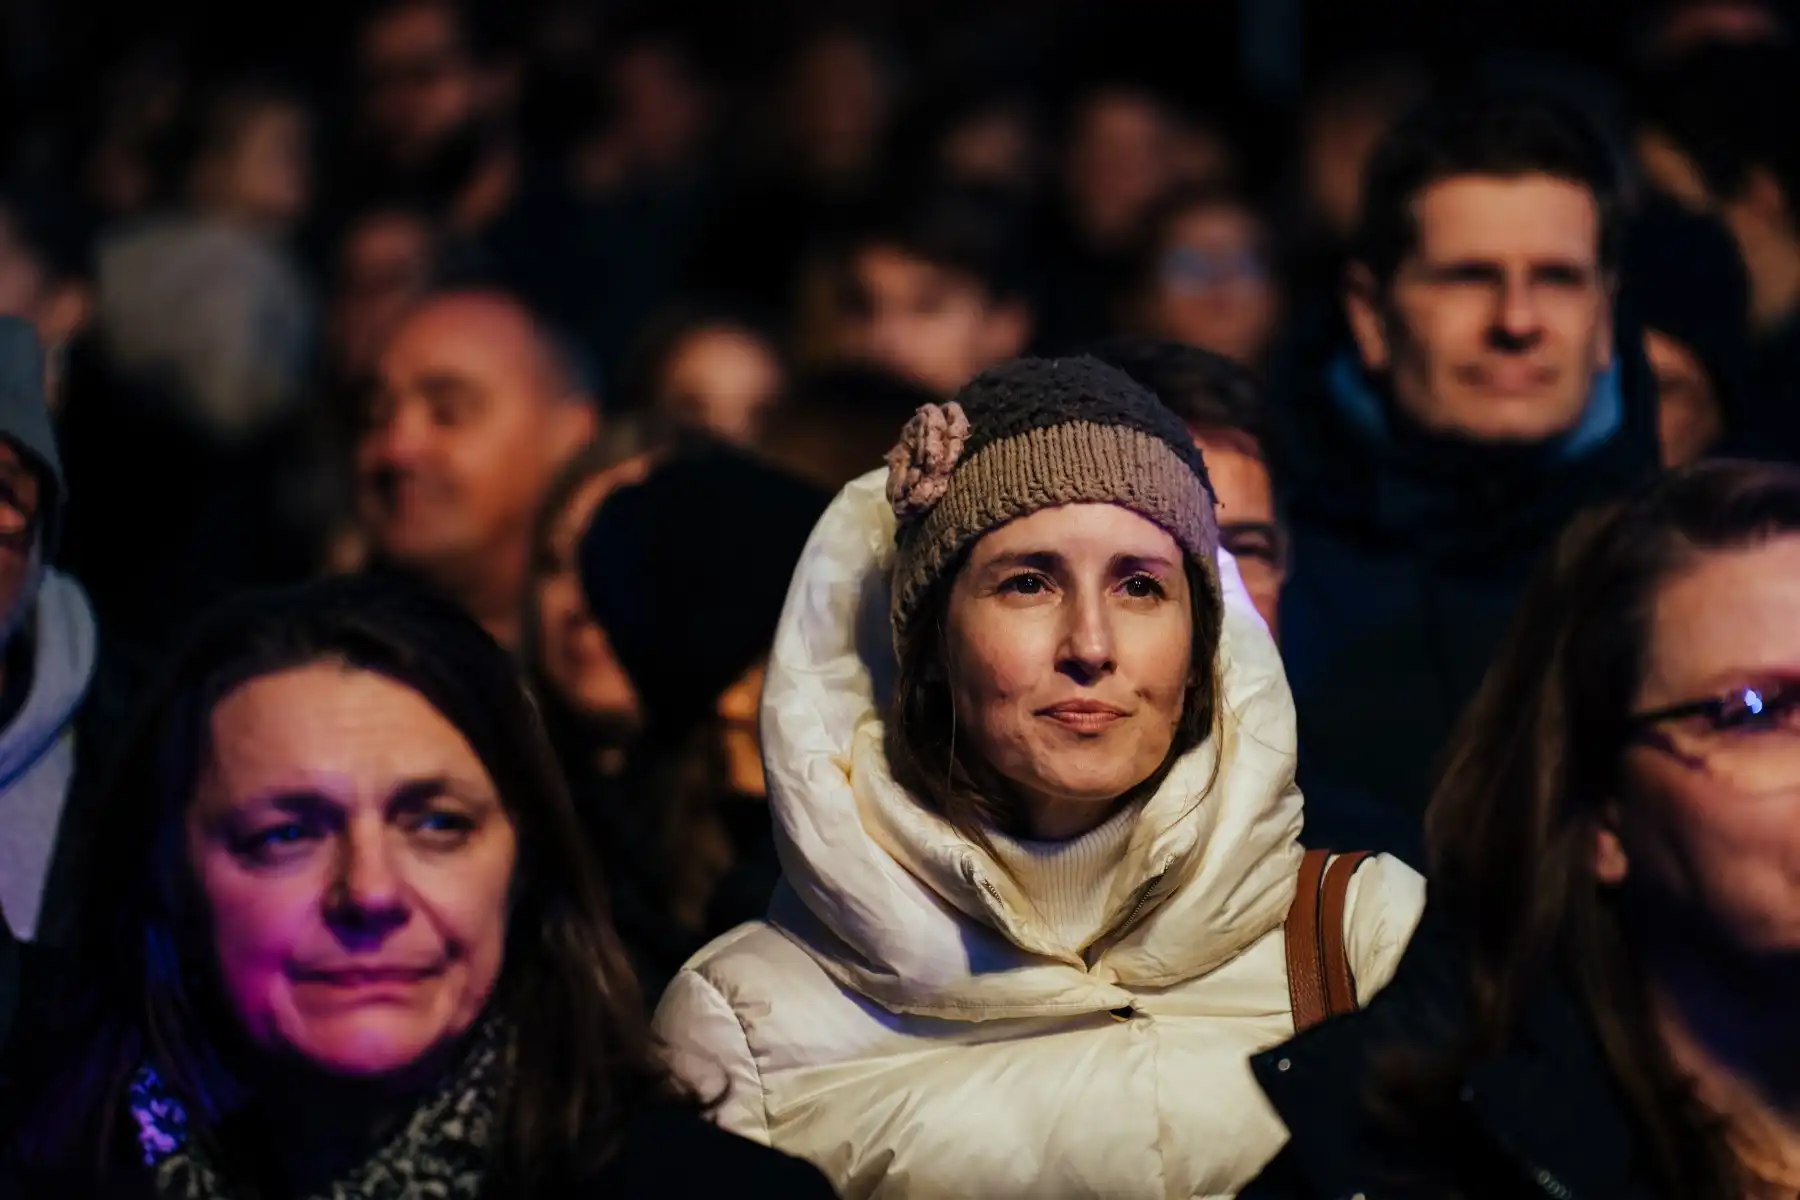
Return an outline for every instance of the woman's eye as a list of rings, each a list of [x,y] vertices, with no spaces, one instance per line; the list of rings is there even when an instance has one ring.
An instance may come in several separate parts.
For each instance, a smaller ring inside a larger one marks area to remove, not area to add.
[[[1800,708],[1800,689],[1786,689],[1780,692],[1771,692],[1758,689],[1747,689],[1722,706],[1712,724],[1721,731],[1751,733],[1772,729],[1791,722]]]
[[[1128,596],[1141,599],[1160,598],[1166,594],[1166,590],[1159,581],[1150,576],[1138,575],[1126,579],[1122,586]]]
[[[413,824],[414,831],[442,840],[456,840],[464,837],[474,829],[474,822],[464,814],[447,810],[436,810],[421,813]]]
[[[1025,573],[1006,579],[1001,586],[1002,591],[1020,595],[1033,596],[1042,594],[1049,589],[1047,581],[1041,574]]]
[[[241,857],[256,862],[276,861],[293,855],[315,837],[315,830],[303,822],[291,821],[265,827],[246,834],[237,840],[232,849]]]

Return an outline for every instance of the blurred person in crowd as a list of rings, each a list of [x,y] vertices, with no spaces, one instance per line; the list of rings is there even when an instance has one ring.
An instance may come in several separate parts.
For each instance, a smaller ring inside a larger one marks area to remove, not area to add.
[[[553,740],[566,733],[576,744],[558,746],[572,780],[584,774],[618,775],[623,767],[626,750],[642,725],[643,707],[605,631],[596,623],[581,590],[579,544],[601,502],[618,488],[645,478],[661,445],[650,423],[622,418],[608,421],[601,436],[575,456],[554,479],[545,494],[534,531],[533,578],[523,625],[522,656],[539,678],[551,702]]]
[[[340,211],[361,211],[372,200],[414,204],[443,222],[446,229],[467,237],[479,234],[505,213],[517,195],[520,171],[517,149],[507,129],[496,67],[481,54],[466,10],[454,0],[384,0],[363,19],[354,48],[356,111],[353,150],[335,174]]]
[[[1655,469],[1655,405],[1638,338],[1620,328],[1613,312],[1623,224],[1615,155],[1588,121],[1558,101],[1526,93],[1480,89],[1443,96],[1397,124],[1371,161],[1361,233],[1343,297],[1354,344],[1307,368],[1277,409],[1287,424],[1275,476],[1293,534],[1293,562],[1281,600],[1282,649],[1299,716],[1300,780],[1306,792],[1309,845],[1382,847],[1416,862],[1432,764],[1485,670],[1533,565],[1571,514]]]
[[[1652,182],[1688,206],[1717,215],[1735,236],[1750,282],[1750,317],[1753,333],[1753,386],[1762,398],[1747,445],[1758,454],[1800,460],[1800,215],[1800,155],[1791,136],[1789,117],[1800,94],[1795,81],[1797,57],[1790,48],[1778,45],[1718,46],[1703,50],[1653,76],[1643,91],[1638,151],[1643,170]]]
[[[935,401],[935,394],[917,383],[878,367],[849,364],[816,371],[801,377],[766,425],[757,449],[767,460],[833,494],[855,479],[880,466],[893,443],[893,435],[922,405]]]
[[[1027,199],[1035,198],[1043,181],[1045,158],[1044,132],[1037,103],[1024,83],[983,64],[974,78],[958,75],[926,93],[898,123],[892,141],[891,161],[897,164],[918,164],[916,168],[953,182],[1001,188]]]
[[[1205,187],[1177,192],[1152,213],[1129,304],[1129,321],[1150,333],[1220,354],[1256,371],[1263,370],[1280,314],[1280,297],[1271,231],[1263,217],[1249,201],[1234,192]]]
[[[1709,46],[1720,44],[1765,44],[1786,41],[1788,34],[1788,24],[1780,6],[1763,0],[1669,0],[1648,21],[1641,39],[1643,53],[1653,61],[1672,61]]]
[[[0,194],[0,316],[21,318],[31,324],[46,355],[48,401],[54,411],[60,403],[65,360],[77,338],[88,328],[94,305],[93,267],[85,235],[63,202],[15,190]]]
[[[1186,425],[1129,377],[1090,358],[1007,362],[915,415],[882,472],[850,484],[826,512],[800,560],[763,687],[763,758],[786,875],[766,921],[735,931],[695,957],[670,986],[654,1021],[680,1074],[705,1095],[724,1093],[714,1116],[727,1128],[813,1160],[847,1196],[1229,1195],[1280,1145],[1280,1124],[1256,1105],[1247,1056],[1294,1030],[1282,925],[1298,887],[1300,794],[1293,784],[1292,721],[1278,654],[1219,544],[1205,469]],[[1386,983],[1423,904],[1422,881],[1401,862],[1380,857],[1356,872],[1342,927],[1363,998]]]
[[[1298,239],[1336,262],[1350,245],[1361,219],[1363,183],[1370,157],[1395,121],[1424,98],[1430,85],[1426,71],[1411,61],[1395,59],[1375,59],[1355,62],[1326,77],[1308,97],[1301,116],[1298,145],[1300,222]]]
[[[533,520],[552,476],[597,432],[598,417],[591,391],[571,356],[518,300],[497,291],[451,290],[427,299],[399,326],[382,353],[354,454],[359,513],[377,563],[423,579],[463,606],[503,645],[515,646],[529,579]]]
[[[573,164],[576,191],[589,200],[598,200],[623,189],[649,184],[682,185],[705,166],[716,132],[718,106],[711,86],[694,55],[673,28],[654,22],[610,30],[600,72],[602,89],[601,122],[577,148]]]
[[[1120,84],[1101,84],[1087,90],[1074,103],[1068,121],[1064,182],[1073,230],[1087,250],[1104,255],[1126,252],[1152,210],[1180,183],[1228,182],[1236,170],[1230,148],[1221,140],[1184,123],[1179,113],[1164,99],[1149,91]]]
[[[898,81],[886,50],[871,33],[851,26],[825,24],[801,38],[789,67],[781,101],[781,153],[812,186],[827,194],[855,194],[872,182],[880,166],[879,157],[894,112]]]
[[[624,669],[637,725],[615,785],[593,800],[603,861],[643,882],[661,936],[635,945],[652,998],[699,945],[741,923],[764,915],[780,869],[774,850],[758,736],[764,667],[793,568],[829,496],[818,488],[732,450],[714,448],[672,453],[601,499],[580,539],[579,566],[587,607]],[[719,585],[724,584],[730,599],[721,605]]]
[[[359,1200],[427,1193],[445,1197],[714,1195],[724,1191],[825,1197],[830,1189],[806,1166],[710,1130],[657,1062],[597,874],[533,705],[510,658],[454,606],[390,581],[348,578],[245,600],[213,617],[180,655],[131,743],[96,839],[85,969],[71,982],[69,1020],[43,1049],[50,1086],[12,1098],[26,1126],[0,1152],[0,1188],[8,1194],[143,1197],[339,1196]]]
[[[165,40],[151,40],[100,74],[97,125],[90,132],[91,144],[84,147],[79,188],[81,196],[101,223],[113,223],[145,214],[164,198],[166,160],[190,98],[191,79],[178,51]]]
[[[373,374],[382,348],[404,316],[431,290],[438,278],[443,253],[440,234],[430,217],[421,210],[399,206],[377,207],[350,220],[338,243],[327,325],[327,355],[332,376],[341,381],[364,380]]]
[[[1800,697],[1794,683],[1800,640],[1800,478],[1791,467],[1705,462],[1577,519],[1542,566],[1451,748],[1428,816],[1432,907],[1394,981],[1369,1009],[1260,1057],[1255,1071],[1293,1139],[1247,1197],[1434,1196],[1536,1197],[1554,1195],[1726,1200],[1792,1195],[1800,1185],[1800,1124],[1793,1111],[1800,1061],[1792,1015],[1800,993],[1792,965],[1800,953]]]
[[[1746,413],[1755,406],[1750,394],[1749,283],[1737,247],[1725,226],[1714,218],[1688,211],[1661,197],[1652,197],[1632,219],[1627,234],[1621,273],[1622,293],[1643,330],[1644,350],[1656,384],[1663,465],[1684,466],[1724,444],[1733,429],[1744,429]]]
[[[624,386],[630,406],[678,426],[740,446],[753,446],[786,387],[786,368],[775,342],[748,317],[725,308],[691,305],[665,314],[642,333],[635,366]]]
[[[710,294],[734,296],[764,311],[786,311],[794,305],[826,237],[868,197],[886,166],[881,157],[900,87],[893,55],[873,30],[830,20],[802,32],[768,86],[769,96],[756,110],[767,115],[762,127],[749,130],[754,140],[742,180],[716,209],[700,234],[689,269],[691,288]]]
[[[1224,356],[1181,343],[1123,336],[1095,345],[1090,353],[1124,372],[1153,393],[1185,423],[1201,451],[1217,502],[1220,546],[1234,558],[1247,592],[1272,635],[1277,634],[1279,597],[1286,573],[1286,531],[1276,508],[1266,452],[1268,421],[1261,386],[1246,369]]]
[[[118,736],[128,682],[110,649],[104,671],[94,611],[76,579],[48,565],[55,557],[68,492],[45,394],[43,356],[31,327],[15,317],[0,317],[0,1052],[5,1050],[16,1019],[39,1003],[39,981],[61,955],[72,953],[88,848],[97,826],[99,776]]]
[[[1135,84],[1101,82],[1080,89],[1065,114],[1062,167],[1062,226],[1052,256],[1051,285],[1046,288],[1044,329],[1050,345],[1082,343],[1115,331],[1111,302],[1129,282],[1133,251],[1141,239],[1146,220],[1174,189],[1184,185],[1233,182],[1238,168],[1230,145],[1209,129],[1188,120],[1166,98]]]
[[[98,328],[113,367],[123,375],[164,383],[189,420],[216,437],[238,438],[285,414],[298,402],[312,369],[316,323],[312,293],[291,256],[286,241],[309,208],[312,189],[309,114],[293,94],[254,82],[225,86],[202,107],[187,168],[184,206],[174,212],[125,228],[101,244],[98,262]]]
[[[1034,309],[1029,288],[1022,213],[1005,193],[972,187],[928,186],[921,194],[891,194],[872,206],[842,243],[844,357],[883,366],[948,397],[978,372],[1023,353],[1032,336]]]

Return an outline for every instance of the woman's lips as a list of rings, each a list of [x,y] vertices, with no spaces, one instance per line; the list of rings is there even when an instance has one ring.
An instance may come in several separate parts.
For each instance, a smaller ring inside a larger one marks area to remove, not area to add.
[[[1091,700],[1080,700],[1060,703],[1038,710],[1038,715],[1048,718],[1073,731],[1088,733],[1099,732],[1129,715],[1125,710],[1103,702]]]

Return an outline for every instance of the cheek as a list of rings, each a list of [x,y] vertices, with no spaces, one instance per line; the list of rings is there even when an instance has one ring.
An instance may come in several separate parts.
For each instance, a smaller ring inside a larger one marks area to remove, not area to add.
[[[1658,895],[1683,908],[1703,914],[1709,923],[1740,943],[1767,948],[1800,949],[1800,791],[1761,796],[1736,795],[1695,775],[1679,774],[1672,768],[1642,772],[1621,831],[1632,871]]]
[[[951,684],[958,720],[979,743],[990,746],[1016,735],[1026,720],[1034,692],[1055,670],[1054,636],[1027,617],[1005,621],[981,622],[963,632],[952,627],[949,642]]]
[[[254,879],[230,864],[213,862],[202,866],[199,885],[209,911],[215,956],[221,983],[235,1011],[253,1034],[265,1028],[272,1016],[285,966],[317,928],[322,882],[307,871]]]

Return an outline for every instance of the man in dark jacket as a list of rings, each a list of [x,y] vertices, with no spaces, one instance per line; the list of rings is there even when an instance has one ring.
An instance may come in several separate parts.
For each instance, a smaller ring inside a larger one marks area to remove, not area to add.
[[[1354,346],[1332,348],[1285,388],[1277,479],[1292,521],[1292,568],[1280,603],[1283,650],[1298,709],[1301,784],[1306,796],[1307,838],[1312,844],[1386,851],[1420,861],[1420,821],[1440,747],[1480,680],[1534,562],[1573,513],[1655,467],[1655,418],[1636,337],[1615,336],[1614,297],[1620,226],[1614,160],[1608,147],[1580,116],[1546,99],[1490,91],[1427,105],[1394,129],[1371,162],[1358,254],[1346,277],[1345,310]]]
[[[72,944],[85,832],[92,824],[99,762],[116,734],[122,693],[111,674],[99,683],[100,648],[93,612],[81,587],[71,578],[47,566],[61,523],[67,489],[45,397],[45,361],[32,328],[22,320],[0,317],[0,916],[0,1056],[47,963]]]

